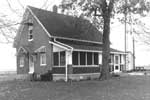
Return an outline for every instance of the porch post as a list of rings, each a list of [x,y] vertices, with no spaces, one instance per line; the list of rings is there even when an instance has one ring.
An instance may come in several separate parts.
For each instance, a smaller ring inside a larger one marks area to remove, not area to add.
[[[100,68],[100,72],[101,74],[102,62],[102,53],[98,53],[98,61],[99,59],[98,64]]]
[[[68,74],[67,76],[68,72],[67,63],[68,57],[67,59],[68,55],[68,52],[66,50],[65,57],[66,60],[65,65],[66,68],[65,69],[66,74],[65,72],[65,80],[67,83],[68,80],[68,76],[67,78]]]
[[[68,65],[72,65],[72,51],[66,51],[66,62],[65,67],[66,67],[65,71],[66,71],[65,76],[65,80],[67,83],[68,79],[68,73],[69,75],[68,70]]]
[[[113,57],[114,58],[113,69],[114,69],[113,72],[114,74],[115,70],[115,53]]]

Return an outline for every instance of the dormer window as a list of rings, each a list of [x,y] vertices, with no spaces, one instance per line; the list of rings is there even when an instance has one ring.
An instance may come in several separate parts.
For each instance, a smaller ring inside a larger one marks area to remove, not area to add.
[[[32,41],[33,39],[33,21],[30,19],[28,23],[27,22],[28,28],[28,41]]]

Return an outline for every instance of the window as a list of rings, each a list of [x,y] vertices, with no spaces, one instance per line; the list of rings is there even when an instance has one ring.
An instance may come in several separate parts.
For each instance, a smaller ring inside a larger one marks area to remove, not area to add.
[[[41,53],[40,56],[40,65],[46,65],[46,53]]]
[[[64,66],[65,64],[65,51],[61,51],[63,52],[60,52],[60,66]]]
[[[33,26],[29,26],[28,33],[28,40],[31,41],[33,40]]]
[[[72,55],[73,65],[79,65],[78,52],[74,51]]]
[[[114,62],[114,55],[111,54],[110,57],[110,63],[113,64]]]
[[[87,65],[92,65],[92,53],[91,52],[87,52]]]
[[[94,65],[98,65],[98,53],[94,53]]]
[[[58,66],[59,64],[59,56],[58,52],[54,52],[53,54],[54,60],[54,66]]]
[[[85,65],[86,63],[86,59],[85,52],[80,52],[80,65]]]
[[[115,64],[119,64],[119,56],[115,56]]]
[[[61,51],[63,52],[54,52],[53,55],[54,62],[54,66],[64,66],[66,64],[66,60],[65,51]]]
[[[24,57],[22,57],[24,56],[20,57],[20,67],[24,67]]]
[[[98,56],[99,58],[98,54],[99,55],[98,53],[86,52],[80,52],[74,51],[72,55],[73,66],[74,65],[98,65],[99,63],[100,62]]]
[[[31,41],[33,40],[33,19],[31,19],[33,18],[29,19],[28,24],[27,22],[28,28],[28,40]]]

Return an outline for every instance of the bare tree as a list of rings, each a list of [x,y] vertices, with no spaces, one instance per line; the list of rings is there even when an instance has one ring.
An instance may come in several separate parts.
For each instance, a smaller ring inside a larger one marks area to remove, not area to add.
[[[12,15],[7,14],[1,13],[0,20],[0,43],[12,43],[14,39],[17,32],[17,29],[20,24],[23,24],[19,22],[21,22],[21,18],[23,17],[23,12],[25,11],[26,7],[27,6],[20,1],[22,0],[15,0],[16,3],[18,4],[15,4],[19,6],[16,7],[13,5],[14,3],[14,0],[6,0],[6,2],[8,6],[7,8],[11,11],[11,14],[12,14],[17,18],[15,19],[8,17]],[[48,9],[49,8],[49,4],[48,1],[50,0],[44,0],[43,3],[40,8],[44,9]]]
[[[137,23],[133,29],[133,33],[135,34],[136,40],[138,42],[142,44],[147,45],[149,46],[150,44],[150,26],[145,24],[146,23],[144,23],[140,21],[139,20],[138,25]]]

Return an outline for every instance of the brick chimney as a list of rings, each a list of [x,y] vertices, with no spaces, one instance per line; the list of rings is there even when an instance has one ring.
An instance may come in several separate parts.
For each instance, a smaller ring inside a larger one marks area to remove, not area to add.
[[[53,7],[53,12],[57,13],[58,8],[57,7],[55,4]]]

